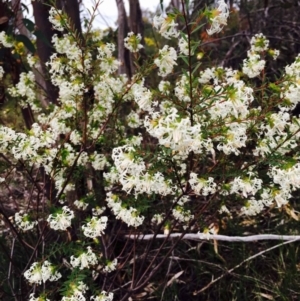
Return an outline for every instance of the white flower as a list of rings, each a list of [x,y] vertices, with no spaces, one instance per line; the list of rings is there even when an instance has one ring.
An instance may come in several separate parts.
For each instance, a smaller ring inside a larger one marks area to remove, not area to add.
[[[139,34],[135,35],[133,32],[129,32],[127,37],[124,40],[124,44],[127,49],[131,52],[137,52],[141,49],[143,48],[143,44],[142,46],[140,43],[142,39],[141,34]]]
[[[42,270],[41,266],[39,262],[36,262],[32,264],[29,270],[28,270],[24,273],[24,277],[30,282],[28,283],[35,284],[41,284],[42,280],[43,280],[42,275]]]
[[[108,162],[106,158],[103,154],[99,154],[95,151],[90,157],[90,160],[92,165],[95,170],[104,170],[105,166],[108,165]]]
[[[3,31],[1,32],[0,33],[0,44],[3,44],[4,47],[9,48],[13,47],[13,44],[10,37],[6,35],[7,34]]]
[[[179,100],[185,102],[191,102],[189,90],[187,87],[189,87],[189,79],[186,75],[182,75],[179,81],[177,81],[175,89],[174,89],[176,97],[178,97]]]
[[[89,268],[89,267],[98,263],[97,257],[96,256],[92,251],[91,246],[87,247],[87,252],[82,253],[79,257],[71,256],[70,262],[73,267],[79,267],[80,271],[81,270],[85,268]]]
[[[124,146],[113,148],[112,154],[112,158],[119,173],[123,173],[124,174],[128,173],[135,174],[139,174],[143,171],[145,170],[145,163],[140,159],[142,158],[135,158],[134,151],[135,153],[135,148],[127,145]]]
[[[216,235],[218,234],[218,230],[214,224],[212,224],[208,227],[210,228],[205,228],[203,232],[201,233],[199,230],[198,234],[200,239],[205,239],[209,240],[211,235]]]
[[[247,201],[246,206],[242,207],[241,210],[241,214],[249,216],[254,216],[260,213],[264,208],[264,204],[262,201],[258,201],[253,197],[251,197],[250,200]]]
[[[190,210],[186,210],[181,206],[176,206],[172,211],[174,218],[180,222],[184,223],[188,223],[190,221],[194,218],[194,215],[192,215]]]
[[[137,82],[133,84],[131,88],[131,92],[133,96],[135,101],[138,105],[141,110],[146,111],[150,111],[153,109],[151,108],[152,102],[152,94],[150,90],[145,87],[144,86],[144,79],[143,79],[139,82]]]
[[[122,207],[122,204],[118,196],[113,194],[110,191],[107,195],[106,201],[108,202],[108,206],[116,216],[117,219],[120,219],[128,225],[128,226],[132,226],[136,227],[140,226],[143,222],[144,220],[144,216],[142,216],[138,215],[138,212],[136,208],[130,207],[129,209],[125,208]]]
[[[53,7],[51,7],[49,13],[49,20],[52,24],[55,30],[62,31],[64,30],[63,23],[64,25],[64,19],[62,18],[62,14],[63,14],[61,10],[58,10]]]
[[[86,299],[83,293],[79,291],[74,292],[71,296],[65,296],[60,300],[63,301],[86,301]]]
[[[155,59],[154,62],[159,68],[159,75],[163,77],[164,77],[170,73],[172,72],[174,65],[177,65],[176,61],[177,59],[177,55],[176,50],[172,47],[168,47],[170,46],[166,45],[162,48],[164,49],[159,50],[159,54],[158,58]]]
[[[101,207],[101,208],[97,206],[96,208],[92,208],[92,213],[94,216],[98,216],[102,214],[105,210],[106,209],[105,207]]]
[[[113,271],[116,270],[117,265],[117,261],[116,257],[113,261],[109,261],[107,262],[105,268],[104,266],[103,271],[108,273]]]
[[[2,80],[4,75],[4,70],[2,66],[0,66],[0,80]]]
[[[137,112],[133,111],[131,111],[129,115],[126,117],[128,124],[131,128],[137,128],[141,125],[141,121],[139,117],[139,114]]]
[[[39,66],[38,62],[38,58],[37,56],[33,56],[33,55],[29,53],[28,55],[27,53],[27,61],[30,67],[33,68],[37,68]]]
[[[71,210],[66,206],[64,206],[61,213],[51,214],[49,216],[47,220],[49,223],[51,228],[55,230],[65,230],[69,227],[71,226],[71,221],[74,217],[74,212]]]
[[[235,177],[233,181],[231,182],[230,193],[241,193],[242,196],[246,198],[250,195],[255,195],[257,191],[261,189],[263,181],[261,179],[257,178],[248,178],[242,179],[239,177]]]
[[[223,28],[224,25],[227,25],[227,21],[229,14],[228,6],[227,5],[224,1],[225,0],[219,0],[218,3],[219,5],[216,10],[212,11],[212,18],[210,18],[211,26],[207,31],[208,34],[210,35],[220,32]]]
[[[166,17],[164,17],[161,15],[159,16],[154,16],[153,23],[154,27],[159,30],[160,34],[167,39],[169,39],[173,37],[175,38],[178,37],[179,33],[175,27],[178,25],[174,20],[174,17],[170,15]]]
[[[25,213],[22,211],[15,213],[15,221],[17,225],[21,230],[26,231],[33,229],[38,223],[37,221],[31,221],[30,218],[27,213]]]
[[[109,74],[117,70],[120,64],[120,62],[113,57],[113,53],[115,49],[115,45],[110,43],[105,43],[107,44],[101,44],[99,48],[98,46],[98,54],[97,58],[101,61],[100,64],[100,68],[108,74]]]
[[[259,54],[252,53],[248,52],[248,59],[244,59],[243,63],[243,67],[242,69],[243,73],[247,75],[249,78],[253,78],[259,75],[264,68],[265,66],[265,60],[261,60]]]
[[[222,205],[220,209],[218,211],[220,214],[225,213],[229,215],[231,215],[231,214],[228,208],[224,205]]]
[[[102,291],[100,295],[96,296],[93,296],[92,295],[91,300],[98,301],[113,301],[113,293],[109,292],[111,293],[105,292],[107,291]]]
[[[40,296],[36,298],[36,297],[33,296],[36,294],[32,293],[29,295],[29,300],[27,301],[50,301],[49,299],[43,296]]]
[[[159,224],[163,221],[164,217],[164,214],[154,214],[154,215],[151,220],[151,223],[155,224]]]
[[[250,42],[251,46],[251,52],[260,52],[267,51],[269,46],[269,40],[261,33],[259,33],[252,37]]]
[[[74,203],[74,204],[78,209],[82,210],[86,210],[86,209],[88,206],[89,205],[82,200],[76,200]]]
[[[86,301],[84,294],[88,289],[87,285],[86,285],[81,281],[80,281],[76,284],[72,284],[71,288],[70,289],[72,293],[72,295],[70,296],[66,296],[61,299],[61,301]]]
[[[82,138],[80,134],[77,130],[76,130],[72,131],[72,132],[70,136],[70,141],[75,145],[80,145],[81,143],[81,138]]]
[[[191,187],[197,195],[200,195],[207,196],[207,195],[215,193],[217,189],[217,186],[215,182],[214,184],[214,179],[211,177],[210,176],[207,180],[202,178],[198,179],[197,174],[195,173],[191,173],[189,182],[191,186]]]
[[[189,48],[188,39],[186,35],[184,36],[186,37],[182,37],[179,39],[178,46],[179,44],[180,53],[185,55],[189,55]]]
[[[52,281],[56,281],[61,278],[61,274],[55,270],[54,266],[48,261],[44,261],[43,265],[42,265],[38,262],[33,263],[29,269],[24,273],[24,277],[32,284],[41,284],[42,280],[44,283],[48,280]]]
[[[274,60],[276,60],[280,54],[280,51],[276,49],[275,49],[271,51],[271,54]]]
[[[44,262],[41,269],[42,271],[42,276],[43,282],[46,282],[47,280],[52,281],[56,281],[62,277],[62,275],[57,271],[55,271],[55,269],[53,265],[48,261],[44,261]]]
[[[108,219],[107,216],[103,216],[99,218],[94,216],[95,217],[92,217],[91,221],[84,225],[82,227],[84,234],[86,237],[95,238],[102,235],[103,234],[105,229],[106,229]]]
[[[169,95],[171,86],[170,82],[168,81],[161,80],[158,87],[159,90],[162,94]]]

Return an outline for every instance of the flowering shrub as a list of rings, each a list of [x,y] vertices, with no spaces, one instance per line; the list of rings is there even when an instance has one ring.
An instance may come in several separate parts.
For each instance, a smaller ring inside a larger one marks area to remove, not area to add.
[[[116,74],[119,64],[115,56],[115,45],[103,41],[104,33],[89,29],[83,33],[83,41],[79,41],[72,32],[54,36],[52,42],[55,52],[47,63],[52,82],[58,91],[57,105],[42,108],[39,101],[40,90],[33,72],[35,64],[29,56],[27,63],[28,71],[20,74],[19,83],[7,90],[10,97],[16,98],[21,107],[30,107],[35,114],[35,121],[27,132],[19,132],[5,126],[0,127],[0,151],[9,164],[10,172],[23,173],[33,192],[25,212],[16,212],[14,222],[4,216],[4,222],[17,231],[19,243],[26,249],[27,262],[21,267],[22,287],[27,286],[24,294],[28,300],[125,300],[143,288],[161,267],[168,255],[174,250],[180,239],[170,245],[166,239],[158,249],[150,243],[144,247],[125,235],[154,233],[154,239],[159,232],[171,233],[178,229],[183,233],[191,232],[218,233],[218,227],[211,226],[212,222],[217,225],[225,217],[235,220],[258,215],[263,211],[291,210],[289,203],[300,187],[300,168],[298,149],[300,134],[300,118],[291,113],[300,100],[300,56],[287,68],[281,78],[274,82],[266,81],[264,70],[268,59],[276,59],[279,51],[269,48],[269,42],[261,33],[251,38],[251,47],[240,71],[215,66],[198,72],[197,46],[192,39],[193,22],[189,24],[184,10],[180,15],[158,16],[154,18],[154,26],[164,38],[178,42],[178,48],[168,45],[163,45],[149,65],[139,68],[132,78]],[[225,2],[220,0],[216,9],[209,12],[207,34],[219,33],[227,21],[229,13]],[[70,29],[69,21],[61,11],[51,8],[49,19],[56,30]],[[138,52],[142,47],[140,34],[130,33],[124,42],[129,51]],[[14,37],[1,31],[0,38],[1,47],[14,48]],[[145,79],[155,71],[161,79],[158,88],[147,86]],[[0,184],[3,189],[10,186],[10,173],[3,173]],[[181,34],[175,21],[180,16],[186,23],[185,32]],[[28,244],[23,245],[23,230],[30,238]],[[130,108],[130,112],[124,116],[124,107]],[[1,67],[0,72],[3,81],[5,73]],[[173,75],[180,66],[182,71]],[[17,166],[22,166],[21,171],[16,171]]]

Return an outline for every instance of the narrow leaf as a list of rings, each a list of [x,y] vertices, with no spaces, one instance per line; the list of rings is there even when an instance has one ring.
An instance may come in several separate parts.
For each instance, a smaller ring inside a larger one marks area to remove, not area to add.
[[[22,20],[25,27],[31,32],[33,32],[35,27],[35,24],[30,20],[26,18],[25,18]]]

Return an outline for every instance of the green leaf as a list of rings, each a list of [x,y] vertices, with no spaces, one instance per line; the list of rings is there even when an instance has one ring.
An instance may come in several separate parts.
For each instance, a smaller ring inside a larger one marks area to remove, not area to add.
[[[192,45],[191,49],[191,53],[194,53],[199,46],[201,42],[196,42],[196,43]]]
[[[198,69],[202,63],[203,62],[198,62],[193,71],[192,70],[192,74],[193,76]]]
[[[31,32],[33,32],[35,28],[35,24],[30,20],[26,18],[25,18],[22,20],[25,27]]]
[[[192,34],[199,30],[200,29],[206,24],[204,23],[205,24],[201,24],[194,29],[191,33]]]
[[[186,56],[178,56],[187,64],[185,65],[189,65],[189,64],[188,60]]]
[[[29,10],[28,6],[22,3],[21,4],[22,8],[24,8],[25,9],[28,14],[29,12]]]
[[[24,35],[20,34],[15,37],[16,41],[21,42],[25,45],[25,46],[31,53],[35,53],[36,50],[35,47],[28,37]]]

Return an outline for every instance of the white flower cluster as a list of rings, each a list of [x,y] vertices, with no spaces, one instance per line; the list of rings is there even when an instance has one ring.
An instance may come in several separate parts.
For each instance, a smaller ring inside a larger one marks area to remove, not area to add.
[[[196,153],[201,153],[203,145],[203,140],[201,136],[201,127],[199,123],[192,126],[191,122],[189,117],[182,118],[178,113],[178,111],[174,106],[164,112],[164,116],[158,113],[153,113],[152,115],[145,118],[144,125],[150,135],[158,139],[160,145],[170,148],[175,151],[180,155],[185,156],[191,151],[193,151]]]
[[[106,208],[105,207],[101,207],[101,208],[97,206],[94,208],[92,208],[92,212],[93,216],[99,216],[104,212]]]
[[[265,67],[266,61],[262,59],[261,58],[261,53],[262,53],[266,52],[269,48],[269,40],[262,34],[257,34],[250,40],[251,48],[247,53],[248,58],[243,60],[243,73],[247,75],[249,78],[253,78],[259,76],[262,71]]]
[[[264,196],[268,198],[263,198],[263,194],[261,200],[257,200],[253,197],[252,197],[249,199],[244,207],[242,207],[240,211],[242,215],[253,216],[254,216],[262,212],[266,207],[270,207],[273,203],[273,201],[268,194],[265,191]]]
[[[181,54],[188,56],[189,54],[189,46],[188,39],[187,35],[185,35],[181,37],[180,38],[178,42],[179,49]],[[191,54],[193,54],[192,52]]]
[[[154,61],[154,63],[158,66],[159,70],[159,72],[158,74],[163,77],[164,77],[171,73],[173,70],[174,65],[177,65],[176,61],[177,59],[177,55],[176,50],[172,47],[168,47],[170,46],[166,45],[162,48],[164,49],[159,50],[159,54],[157,58]]]
[[[35,297],[33,296],[36,294],[32,293],[29,295],[29,300],[27,301],[50,301],[49,299],[43,296]]]
[[[24,277],[28,280],[29,283],[34,284],[40,284],[43,282],[45,283],[47,280],[52,281],[56,281],[61,278],[61,274],[57,271],[56,271],[54,266],[48,261],[44,261],[42,265],[38,262],[33,263],[29,269],[24,273]]]
[[[141,126],[142,122],[140,119],[139,114],[136,112],[135,111],[131,111],[131,113],[126,117],[128,124],[131,128],[137,128]]]
[[[213,79],[216,84],[214,88],[215,92],[217,90],[221,97],[215,100],[213,104],[206,110],[210,113],[210,118],[217,121],[220,117],[224,120],[227,117],[233,116],[236,118],[245,118],[249,113],[249,106],[254,99],[253,94],[253,89],[246,86],[244,82],[240,80],[238,80],[234,77],[235,73],[230,69],[225,69],[225,73],[226,77],[225,82],[218,84],[219,79],[214,74]],[[247,122],[244,122],[243,125],[237,125],[237,123],[233,123],[230,127],[231,128],[239,126],[243,127],[247,126]],[[208,105],[207,101],[205,104]],[[230,88],[227,86],[230,85]]]
[[[142,224],[144,220],[144,216],[140,216],[138,213],[137,209],[131,207],[128,209],[124,207],[122,207],[122,203],[118,196],[113,194],[109,192],[108,191],[106,200],[109,208],[111,208],[112,212],[113,212],[117,219],[121,219],[124,222],[129,226],[137,227],[141,225]]]
[[[100,295],[96,296],[92,296],[91,299],[91,301],[93,300],[94,301],[113,301],[113,293],[111,292],[102,291]]]
[[[132,32],[129,32],[127,37],[124,40],[124,44],[125,46],[129,51],[134,53],[139,51],[139,50],[143,48],[143,44],[142,46],[140,43],[142,39],[141,33],[136,35]]]
[[[63,14],[62,11],[57,9],[53,7],[51,7],[49,11],[49,20],[52,24],[54,29],[59,31],[63,31],[64,29],[63,25],[64,25],[65,20],[62,15]]]
[[[179,36],[179,32],[177,31],[176,26],[179,24],[175,23],[174,17],[169,15],[167,17],[163,17],[162,15],[159,16],[154,16],[153,21],[153,26],[157,29],[158,29],[160,34],[167,39],[169,39],[173,37],[176,38]]]
[[[262,184],[263,182],[261,179],[253,177],[242,179],[239,177],[235,177],[233,181],[230,184],[230,193],[238,194],[239,193],[245,198],[246,198],[250,195],[254,195],[262,188]]]
[[[82,211],[86,210],[87,206],[88,208],[88,203],[87,203],[83,200],[76,200],[75,199],[74,204],[79,210],[84,210]]]
[[[103,272],[108,273],[112,272],[112,271],[116,270],[117,264],[117,260],[115,257],[115,259],[111,261],[107,261],[105,267],[103,268]]]
[[[61,300],[62,301],[86,301],[86,297],[84,295],[88,289],[88,286],[81,281],[80,281],[76,284],[72,283],[72,285],[70,288],[70,292],[68,292],[68,296],[64,296]]]
[[[4,70],[2,66],[0,66],[0,80],[2,80],[4,75]]]
[[[164,214],[154,214],[151,220],[151,223],[155,224],[159,224],[163,221],[164,217]]]
[[[276,193],[273,192],[269,189],[263,189],[262,193],[261,193],[259,198],[257,199],[253,196],[248,199],[245,206],[241,208],[241,213],[242,215],[253,216],[257,215],[267,207],[270,207],[274,202],[274,194],[275,196],[275,200],[279,198],[281,193],[278,194],[279,191],[275,192]]]
[[[6,34],[3,30],[1,33],[0,31],[0,45],[1,43],[4,47],[9,48],[13,47],[12,39],[8,36]]]
[[[115,50],[115,45],[111,43],[106,43],[108,44],[103,44],[99,47],[98,48],[98,54],[97,59],[101,60],[100,61],[100,66],[103,71],[104,69],[106,73],[109,74],[110,74],[116,71],[118,68],[120,64],[120,62],[113,57],[113,53]]]
[[[239,149],[246,146],[247,136],[247,130],[248,126],[247,123],[240,123],[234,122],[229,125],[227,133],[225,137],[219,138],[223,141],[222,142],[218,144],[217,148],[218,150],[222,150],[226,155],[233,153],[237,155],[241,154]]]
[[[171,85],[169,81],[167,81],[161,80],[159,84],[158,88],[161,93],[165,95],[169,95],[170,91],[170,89]]]
[[[185,224],[183,226],[183,228],[187,227],[187,225],[194,217],[190,210],[184,208],[184,204],[190,201],[190,198],[187,196],[183,196],[177,203],[177,204],[173,210],[172,209],[172,213],[175,219],[180,222]],[[176,200],[172,201],[175,202]]]
[[[227,23],[227,20],[229,16],[229,12],[228,7],[224,0],[219,0],[218,3],[218,7],[214,10],[211,12],[212,16],[209,21],[210,21],[211,25],[209,29],[207,31],[208,34],[211,35],[215,33],[219,33]]]
[[[285,67],[285,81],[283,85],[281,96],[284,99],[288,100],[288,104],[286,105],[282,104],[280,105],[280,109],[285,111],[289,110],[293,110],[299,102],[300,98],[300,83],[299,85],[300,79],[300,55],[299,53],[295,60],[292,64]]]
[[[107,222],[108,220],[107,216],[103,216],[99,217],[93,216],[91,220],[85,225],[82,226],[83,232],[85,236],[91,238],[95,238],[101,236],[104,232],[107,226]]]
[[[272,178],[274,183],[278,185],[281,189],[279,191],[275,192],[275,200],[277,204],[278,208],[279,207],[288,203],[288,199],[292,196],[291,193],[293,191],[300,188],[300,163],[295,163],[292,167],[286,168],[281,168],[274,166],[271,168],[268,174]]]
[[[144,86],[144,80],[143,78],[140,82],[136,82],[132,85],[131,89],[131,93],[135,101],[138,105],[141,110],[148,111],[152,111],[152,94],[150,90],[145,87]]]
[[[258,141],[257,145],[253,153],[256,156],[261,156],[265,157],[267,154],[271,153],[273,149],[276,149],[278,153],[284,154],[297,146],[297,140],[299,137],[299,118],[295,118],[291,119],[289,114],[283,110],[277,113],[270,114],[266,120],[265,123],[260,126],[261,133],[265,134]]]
[[[76,257],[72,255],[70,259],[70,263],[74,268],[79,267],[80,270],[84,269],[97,264],[98,262],[97,256],[93,252],[90,246],[87,247],[87,252],[84,252],[77,257]]]
[[[218,230],[216,226],[212,223],[209,227],[204,229],[202,233],[200,232],[198,232],[198,234],[200,239],[205,239],[209,240],[211,235],[216,235],[218,234]]]
[[[207,180],[202,178],[198,179],[197,174],[192,172],[190,175],[189,183],[195,194],[200,195],[207,196],[207,195],[215,193],[217,189],[217,185],[212,177],[208,177],[208,179]]]
[[[34,112],[38,112],[42,110],[41,109],[36,103],[36,90],[35,77],[32,71],[27,72],[29,73],[21,73],[20,76],[19,82],[13,87],[9,89],[9,93],[14,97],[22,97],[21,101],[19,101],[20,105],[24,108],[25,108],[29,105]]]
[[[248,59],[245,59],[243,62],[243,73],[247,75],[249,78],[253,78],[258,76],[264,68],[265,66],[266,61],[261,59],[261,58],[260,54],[252,53],[248,51]]]
[[[112,157],[114,161],[116,168],[119,173],[119,177],[118,179],[122,185],[123,190],[129,193],[133,191],[135,195],[146,193],[149,194],[156,193],[164,195],[173,194],[173,189],[171,181],[166,181],[162,173],[158,172],[152,173],[147,172],[145,164],[142,159],[135,154],[135,148],[131,146],[126,145],[121,147],[115,148],[113,150]],[[133,213],[132,212],[133,208],[124,216],[130,217]],[[121,211],[123,215],[126,211]],[[118,217],[120,214],[118,212]]]
[[[27,231],[32,229],[39,223],[36,221],[32,221],[27,213],[25,213],[21,210],[22,211],[17,212],[14,217],[16,225],[23,231]]]
[[[189,80],[187,76],[186,75],[182,75],[176,83],[175,92],[176,97],[181,101],[185,102],[187,103],[191,101],[190,96],[190,91],[186,88],[189,87]]]
[[[250,43],[251,47],[250,51],[253,52],[263,52],[268,50],[269,48],[269,40],[261,33],[259,33],[252,37]]]
[[[50,228],[54,229],[55,230],[60,230],[64,231],[65,230],[69,227],[71,226],[71,221],[74,217],[74,212],[66,206],[64,206],[61,211],[54,214],[50,214],[47,220],[49,222]]]

